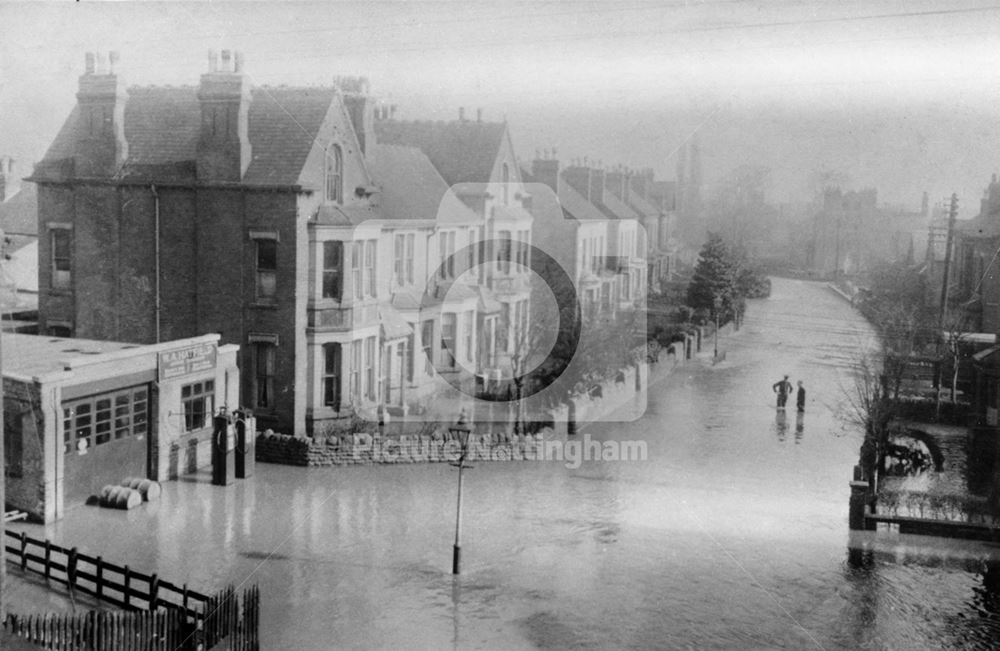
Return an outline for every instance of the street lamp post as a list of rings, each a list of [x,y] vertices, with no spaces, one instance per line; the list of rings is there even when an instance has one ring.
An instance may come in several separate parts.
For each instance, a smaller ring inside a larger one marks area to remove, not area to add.
[[[455,535],[453,547],[453,560],[452,573],[457,576],[460,572],[461,541],[462,502],[463,488],[463,470],[466,466],[465,461],[468,450],[468,442],[471,431],[471,427],[466,422],[465,412],[463,408],[455,425],[449,428],[450,432],[459,436],[462,442],[461,453],[457,462],[450,464],[458,468],[458,482]]]
[[[714,352],[714,359],[718,360],[718,344],[719,322],[719,314],[721,307],[721,297],[716,296],[713,301],[715,316]]]

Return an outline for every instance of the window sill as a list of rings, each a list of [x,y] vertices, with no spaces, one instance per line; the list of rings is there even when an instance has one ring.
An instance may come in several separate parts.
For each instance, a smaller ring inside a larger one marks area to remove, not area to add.
[[[278,305],[277,301],[271,300],[265,301],[258,299],[251,303],[250,307],[254,308],[269,309],[276,309]]]

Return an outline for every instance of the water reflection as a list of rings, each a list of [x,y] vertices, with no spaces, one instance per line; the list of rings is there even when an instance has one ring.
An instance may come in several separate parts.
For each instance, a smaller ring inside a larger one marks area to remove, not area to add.
[[[785,410],[779,409],[776,414],[775,422],[774,426],[779,442],[783,442],[786,440],[788,431],[787,416]]]
[[[795,444],[800,444],[802,440],[804,432],[804,412],[799,411],[796,417],[795,440]]]

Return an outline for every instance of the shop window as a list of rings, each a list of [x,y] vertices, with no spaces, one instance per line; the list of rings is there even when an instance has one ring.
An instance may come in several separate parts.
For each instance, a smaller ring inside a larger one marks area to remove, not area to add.
[[[342,296],[343,280],[343,242],[337,241],[328,241],[323,243],[323,265],[322,288],[322,297],[340,300]]]
[[[204,381],[182,386],[181,393],[184,417],[184,432],[190,432],[205,428],[210,427],[214,410],[214,380]]]
[[[274,406],[275,343],[258,341],[252,343],[253,365],[253,383],[254,407],[258,409],[266,409],[275,407]]]
[[[72,281],[71,252],[71,230],[67,228],[52,228],[50,232],[51,236],[51,287],[57,289],[65,289],[71,287]]]
[[[256,251],[256,298],[268,301],[274,300],[276,296],[277,254],[277,241],[273,239],[262,239],[255,239]]]
[[[340,410],[341,394],[341,373],[342,353],[341,344],[337,343],[323,345],[324,359],[323,388],[323,404],[336,410]]]

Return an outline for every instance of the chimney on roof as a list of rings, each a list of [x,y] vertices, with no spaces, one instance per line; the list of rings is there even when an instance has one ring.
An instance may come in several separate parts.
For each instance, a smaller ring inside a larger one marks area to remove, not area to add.
[[[375,143],[374,112],[376,103],[370,92],[370,86],[368,77],[338,77],[338,84],[341,90],[344,105],[351,119],[352,127],[358,140],[363,156]]]
[[[589,200],[594,203],[604,203],[605,178],[605,173],[603,169],[592,169],[590,177],[591,179]]]
[[[482,122],[483,114],[483,109],[478,107],[477,112],[477,122]]]
[[[252,158],[251,146],[248,133],[248,117],[251,94],[249,83],[242,71],[243,65],[242,54],[223,49],[219,57],[215,52],[209,52],[209,71],[201,76],[197,94],[201,112],[200,134],[196,155],[197,176],[199,180],[237,182],[241,180]]]
[[[10,198],[20,190],[20,179],[14,174],[14,160],[9,157],[0,157],[0,203],[2,203]]]
[[[464,107],[459,107],[459,121],[464,122],[465,120],[465,111]]]
[[[75,174],[82,177],[111,176],[117,172],[128,156],[128,146],[124,132],[124,109],[128,96],[124,82],[112,69],[118,61],[118,53],[111,53],[112,68],[107,67],[104,55],[89,51],[85,56],[85,73],[79,79],[76,143],[73,159]]]
[[[619,165],[614,171],[607,172],[605,176],[605,188],[624,202],[628,200],[628,173],[622,170],[622,166]]]
[[[558,159],[545,157],[541,158],[537,157],[532,163],[532,175],[537,182],[547,185],[558,197],[560,183],[559,166],[560,168]]]
[[[564,170],[562,174],[562,179],[573,189],[589,200],[590,196],[591,180],[591,169],[584,165],[580,165],[578,159],[574,164]]]

